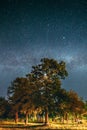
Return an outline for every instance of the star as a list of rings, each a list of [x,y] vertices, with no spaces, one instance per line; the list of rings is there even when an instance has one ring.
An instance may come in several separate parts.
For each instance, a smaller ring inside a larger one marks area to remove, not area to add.
[[[86,6],[87,2],[84,0],[81,3],[81,0],[76,1],[70,0],[63,1],[57,0],[51,0],[49,3],[49,0],[43,1],[38,0],[36,1],[32,0],[28,1],[13,0],[8,0],[4,1],[0,1],[0,56],[0,72],[1,90],[3,89],[4,90],[3,95],[6,95],[6,91],[12,80],[19,76],[24,76],[30,72],[31,72],[32,66],[39,64],[41,58],[52,58],[58,61],[64,60],[66,64],[66,65],[69,75],[65,82],[64,82],[62,86],[67,89],[67,86],[72,88],[75,91],[77,87],[78,88],[78,92],[81,96],[86,98],[87,99],[86,93],[85,95],[86,84],[87,74],[86,76],[87,66],[87,14],[87,10]],[[86,78],[82,79],[81,75]],[[2,95],[2,90],[1,92],[0,90],[0,95]],[[79,91],[82,89],[84,91]]]
[[[61,38],[64,40],[67,38],[64,36]]]

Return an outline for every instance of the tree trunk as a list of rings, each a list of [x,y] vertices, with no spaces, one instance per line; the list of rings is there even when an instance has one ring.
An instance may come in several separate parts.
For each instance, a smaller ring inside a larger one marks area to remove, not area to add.
[[[45,111],[45,125],[48,125],[48,108],[46,108]]]
[[[15,114],[15,123],[18,123],[18,111],[16,111]]]
[[[68,124],[68,113],[66,111],[65,115],[65,119],[67,124]]]
[[[28,124],[28,111],[26,111],[26,117],[25,124]]]
[[[34,115],[34,121],[38,120],[37,119],[36,115],[37,113],[35,110]]]

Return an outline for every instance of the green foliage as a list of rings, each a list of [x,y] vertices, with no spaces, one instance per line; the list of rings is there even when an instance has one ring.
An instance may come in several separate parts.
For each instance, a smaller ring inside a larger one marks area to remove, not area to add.
[[[16,78],[11,84],[8,88],[8,99],[9,103],[12,107],[13,112],[16,112],[25,113],[27,117],[27,114],[32,112],[32,110],[39,110],[43,113],[48,113],[49,111],[49,115],[54,115],[58,114],[63,115],[67,112],[78,113],[82,113],[84,107],[84,103],[83,102],[74,91],[69,91],[68,93],[65,89],[61,88],[62,80],[66,78],[68,75],[68,73],[66,69],[66,65],[64,61],[58,62],[57,61],[53,59],[43,58],[39,64],[35,66],[32,66],[32,70],[31,73],[27,74],[26,77]]]
[[[36,89],[39,91],[37,91],[39,95],[36,97],[36,100],[38,96],[40,97],[40,103],[41,107],[46,107],[50,108],[54,106],[55,102],[55,97],[54,97],[56,93],[58,93],[59,90],[61,85],[61,79],[64,79],[68,74],[65,67],[65,63],[63,61],[59,63],[56,60],[52,59],[45,58],[41,59],[41,64],[32,67],[32,72],[31,72],[34,78],[34,82],[38,81],[37,82],[35,85],[37,85]]]
[[[9,116],[10,109],[11,109],[9,104],[7,100],[3,97],[0,97],[0,118],[4,118],[8,116]]]
[[[13,106],[13,110],[16,111],[25,111],[29,109],[31,104],[32,104],[32,97],[31,99],[32,95],[32,91],[31,84],[27,78],[15,78],[17,79],[13,81],[11,85],[8,89],[8,95],[9,101]]]
[[[69,105],[67,106],[69,106],[69,110],[73,113],[78,114],[76,113],[80,114],[84,112],[84,110],[85,106],[83,101],[82,100],[78,95],[77,93],[72,90],[71,89],[68,93],[68,97],[69,95],[68,100]]]

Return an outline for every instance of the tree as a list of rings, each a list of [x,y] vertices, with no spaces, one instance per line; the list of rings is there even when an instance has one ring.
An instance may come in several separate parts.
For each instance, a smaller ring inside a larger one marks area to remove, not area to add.
[[[0,117],[2,118],[6,118],[8,115],[10,110],[10,106],[8,102],[4,97],[0,97]]]
[[[29,81],[30,80],[26,80],[28,79],[23,77],[19,78],[19,77],[15,79],[8,88],[8,93],[7,91],[8,95],[8,100],[11,106],[12,106],[12,110],[15,114],[15,121],[17,124],[18,120],[18,112],[24,112],[26,116],[26,124],[28,121],[28,112],[31,107],[32,101],[31,97],[32,95],[31,96],[32,89],[30,88],[31,86],[29,85],[31,85]]]
[[[68,74],[66,70],[66,67],[65,62],[61,61],[59,64],[56,60],[52,59],[44,58],[42,59],[41,60],[41,64],[37,65],[32,67],[32,69],[31,73],[34,79],[34,81],[36,88],[35,87],[36,93],[35,91],[36,96],[34,96],[36,101],[37,106],[42,108],[43,110],[44,108],[45,114],[45,124],[48,124],[48,115],[49,111],[55,107],[57,101],[58,101],[56,93],[57,95],[58,93],[61,88],[61,79],[65,79],[66,76],[68,76]],[[38,100],[39,98],[39,102]],[[27,76],[28,78],[28,75]]]
[[[79,97],[77,93],[72,90],[71,89],[68,93],[68,108],[71,113],[74,114],[75,118],[76,121],[77,116],[82,114],[84,111],[85,105],[81,98]]]
[[[55,111],[61,118],[62,116],[63,122],[64,124],[64,120],[65,118],[68,122],[67,113],[69,111],[68,106],[68,101],[67,103],[69,96],[68,98],[68,94],[66,90],[62,88],[60,90],[55,93],[55,96],[57,100],[56,101],[56,105],[55,109],[56,107]]]

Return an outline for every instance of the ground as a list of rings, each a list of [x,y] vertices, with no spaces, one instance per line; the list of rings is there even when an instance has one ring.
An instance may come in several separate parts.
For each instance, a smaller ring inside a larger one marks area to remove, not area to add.
[[[27,129],[32,130],[36,129],[40,130],[44,129],[45,130],[49,130],[53,129],[64,130],[62,129],[69,130],[73,130],[71,129],[75,130],[73,129],[77,130],[75,129],[80,130],[87,130],[87,122],[85,122],[81,124],[76,123],[74,124],[69,123],[67,124],[68,123],[63,124],[57,123],[52,122],[50,123],[46,126],[45,127],[44,123],[30,123],[26,125],[24,124],[19,123],[17,124],[10,122],[11,123],[7,122],[1,122],[0,125],[0,130],[22,130],[20,129],[25,130],[29,130]]]

